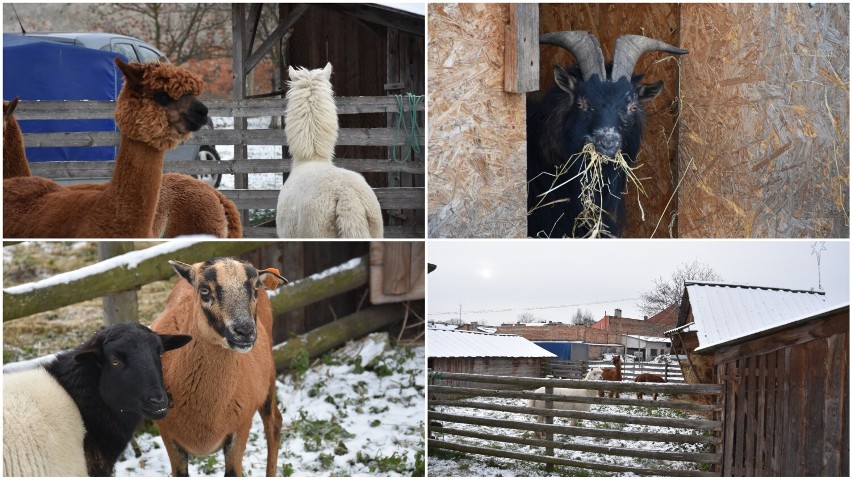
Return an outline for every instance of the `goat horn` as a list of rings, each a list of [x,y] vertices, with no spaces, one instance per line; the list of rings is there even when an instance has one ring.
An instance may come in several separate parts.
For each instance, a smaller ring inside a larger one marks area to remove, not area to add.
[[[585,31],[564,31],[547,33],[540,36],[539,43],[557,46],[567,50],[575,57],[583,77],[583,81],[589,80],[595,73],[602,81],[606,81],[605,67],[605,63],[601,47],[597,39],[591,34]]]
[[[616,81],[625,76],[630,82],[633,71],[638,60],[643,54],[653,51],[662,51],[674,54],[688,54],[687,50],[681,49],[668,44],[664,42],[639,35],[622,35],[616,41],[611,75],[612,81]]]

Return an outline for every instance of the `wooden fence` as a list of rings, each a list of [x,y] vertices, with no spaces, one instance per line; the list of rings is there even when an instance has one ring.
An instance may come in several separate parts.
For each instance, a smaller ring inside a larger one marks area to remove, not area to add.
[[[429,451],[445,450],[532,462],[610,472],[663,476],[718,476],[722,458],[722,423],[718,420],[722,387],[717,385],[654,384],[642,383],[529,378],[452,373],[429,370]],[[637,415],[635,408],[631,414],[619,414],[552,409],[554,400],[565,400],[565,396],[551,394],[554,387],[584,389],[604,388],[621,392],[642,392],[648,394],[645,399],[573,396],[571,402],[610,405],[635,406],[691,412],[711,419],[659,417]],[[685,452],[654,450],[649,447],[638,448],[612,447],[596,443],[578,441],[577,436],[624,441],[644,441],[682,445],[698,445],[704,452]],[[635,458],[640,465],[615,465],[613,460],[605,461],[582,460],[556,455],[555,450],[563,450]],[[525,391],[445,386],[445,380],[500,384],[529,389],[547,387],[544,394]],[[712,395],[712,405],[701,404],[681,399],[650,400],[650,394],[655,392],[684,397],[691,395]],[[655,426],[677,428],[688,432],[652,432],[619,430],[626,425]],[[553,417],[583,419],[583,427],[553,425]],[[688,469],[654,461],[673,461],[695,463],[695,468]],[[495,411],[520,415],[508,420],[487,417]],[[527,407],[528,399],[545,400],[545,408]],[[490,398],[517,399],[516,406],[501,402],[488,402]],[[462,408],[465,412],[446,412],[450,408]],[[535,422],[538,416],[545,417],[544,423]],[[462,396],[466,399],[445,399]],[[564,436],[555,440],[556,433]]]
[[[582,361],[566,360],[552,360],[543,363],[542,374],[565,379],[582,379],[591,367],[613,368],[612,362],[603,360]],[[633,381],[638,374],[647,373],[658,375],[664,378],[670,383],[685,383],[679,364],[643,362],[624,362],[622,366],[622,375],[625,380]]]
[[[111,119],[114,115],[114,101],[21,101],[14,113],[19,120],[74,119]],[[163,171],[193,175],[226,174],[242,175],[264,173],[290,173],[292,160],[275,158],[258,158],[244,160],[212,162],[186,160],[165,162]],[[385,236],[391,238],[423,238],[425,231],[423,211],[425,207],[425,187],[379,187],[374,190],[383,210],[418,210],[417,219],[400,226],[386,226]],[[287,145],[283,129],[219,129],[198,131],[184,144],[203,145]],[[89,147],[118,145],[120,136],[118,132],[102,132],[24,133],[24,142],[27,147]],[[210,116],[244,118],[282,115],[286,107],[286,100],[278,98],[240,100],[205,100]],[[40,162],[30,164],[33,175],[59,180],[86,177],[111,177],[115,162],[107,161],[76,161],[72,162]],[[401,150],[408,147],[405,132],[392,128],[340,128],[337,144],[343,146],[366,146],[397,147]],[[373,173],[426,175],[423,160],[397,161],[388,158],[376,159],[359,159],[339,158],[335,162],[338,166],[362,173]],[[340,97],[336,99],[339,115],[380,114],[400,113],[397,100],[393,97]],[[221,191],[241,209],[276,209],[279,190],[260,190],[234,189]],[[244,227],[244,236],[258,238],[277,236],[274,227]],[[425,137],[422,132],[415,139],[423,146]],[[416,107],[416,112],[424,111],[425,106],[421,101]],[[411,111],[408,102],[402,102],[404,111]]]

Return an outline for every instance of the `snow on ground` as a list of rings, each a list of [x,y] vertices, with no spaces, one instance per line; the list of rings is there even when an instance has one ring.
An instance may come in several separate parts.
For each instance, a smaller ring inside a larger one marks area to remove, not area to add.
[[[283,173],[261,173],[249,175],[249,190],[279,190],[283,184]],[[281,158],[283,146],[279,145],[251,145],[247,146],[248,159],[266,159]],[[268,129],[272,117],[255,117],[247,119],[249,129]],[[216,145],[215,147],[220,156],[221,160],[226,161],[234,159],[234,145]],[[213,117],[214,129],[233,129],[234,123],[233,117]],[[222,176],[222,180],[219,189],[234,189],[234,175],[227,174]],[[284,131],[281,129],[282,144],[284,140]]]
[[[277,474],[287,476],[402,476],[423,475],[425,468],[425,379],[424,374],[425,350],[422,346],[414,348],[390,348],[380,346],[383,341],[375,341],[376,335],[372,335],[348,347],[350,353],[326,355],[300,374],[289,374],[279,378],[277,385],[279,408],[283,410],[283,436],[279,454]],[[144,432],[137,439],[141,455],[136,458],[132,447],[128,447],[116,467],[116,476],[167,476],[171,474],[168,458],[160,436]],[[259,415],[255,415],[243,463],[244,476],[265,476],[266,444]],[[221,451],[215,455],[203,458],[190,458],[189,475],[223,475],[224,461]]]
[[[430,477],[451,477],[462,476],[485,477],[553,477],[583,475],[618,475],[601,471],[556,466],[549,473],[543,463],[538,463],[442,450],[429,450],[428,471]],[[577,436],[568,436],[557,434],[554,439],[560,441],[623,449],[657,450],[676,452],[711,452],[708,446],[696,444],[677,444],[648,441],[636,441]],[[698,469],[699,465],[691,462],[662,461],[556,449],[556,457],[587,462],[592,461],[610,465],[674,469]],[[663,408],[593,404],[590,412],[636,416],[651,416],[701,419],[700,416]],[[544,455],[544,447],[512,444],[445,434],[433,434],[437,439],[468,445],[498,449],[510,449],[514,452]],[[435,411],[459,415],[525,422],[531,422],[537,420],[530,415],[450,406],[435,406]],[[578,426],[634,432],[700,434],[693,430],[676,428],[581,420]],[[535,439],[535,433],[508,429],[446,422],[444,426],[504,436],[518,436]],[[476,397],[469,401],[512,406],[527,406],[525,399]],[[554,418],[554,424],[570,425],[568,418]],[[659,401],[665,400],[668,396],[660,395]]]

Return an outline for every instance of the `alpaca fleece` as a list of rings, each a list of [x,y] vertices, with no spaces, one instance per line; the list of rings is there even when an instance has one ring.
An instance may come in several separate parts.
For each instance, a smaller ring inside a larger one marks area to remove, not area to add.
[[[41,367],[16,373],[3,374],[3,470],[4,476],[88,476],[83,445],[85,430],[82,417],[74,401],[56,379]]]
[[[17,98],[9,102],[3,102],[3,179],[9,178],[31,176],[30,170],[28,166],[22,133],[20,127],[13,114],[18,102]]]
[[[597,390],[564,388],[553,388],[553,394],[565,396],[595,397],[597,394]],[[583,411],[587,412],[590,411],[591,403],[577,403],[566,401],[553,401],[553,409]],[[586,380],[601,380],[603,372],[602,368],[592,368],[583,379]],[[529,407],[541,408],[545,408],[545,401],[539,400],[528,400]],[[571,426],[578,426],[579,418],[569,418]],[[545,393],[545,387],[540,387],[535,392],[541,394]],[[539,422],[544,424],[544,417],[539,416]]]
[[[330,63],[323,69],[311,70],[290,68],[289,75],[285,132],[294,166],[279,195],[276,217],[278,236],[283,238],[383,238],[383,222],[379,203],[371,187],[360,174],[335,166],[332,161],[339,128],[336,105],[330,79],[332,68]]]

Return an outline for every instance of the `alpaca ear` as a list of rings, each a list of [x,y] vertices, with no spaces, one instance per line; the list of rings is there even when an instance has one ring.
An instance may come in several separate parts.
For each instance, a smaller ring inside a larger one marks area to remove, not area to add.
[[[322,71],[326,79],[330,79],[332,72],[332,65],[329,61],[326,66],[322,69]]]
[[[289,66],[288,69],[288,77],[292,80],[297,71],[296,69],[295,69],[291,66]]]
[[[14,99],[9,102],[4,102],[3,107],[3,114],[4,118],[10,117],[14,112],[19,100],[19,97],[15,97]]]
[[[142,87],[144,68],[142,64],[136,63],[126,63],[119,57],[115,57],[114,62],[122,72],[124,76],[126,84],[135,91],[141,91]]]
[[[279,270],[274,268],[266,268],[268,269],[258,271],[259,277],[266,288],[271,291],[275,291],[280,285],[289,283],[288,280],[279,274]]]
[[[193,283],[193,270],[191,265],[177,261],[171,260],[170,259],[169,263],[177,273],[191,284]]]

